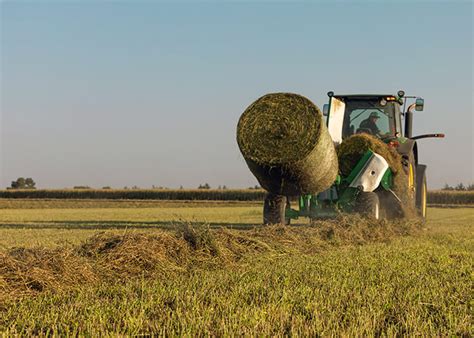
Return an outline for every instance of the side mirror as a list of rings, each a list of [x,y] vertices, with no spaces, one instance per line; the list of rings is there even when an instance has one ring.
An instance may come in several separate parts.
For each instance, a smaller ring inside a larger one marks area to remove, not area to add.
[[[424,99],[422,98],[416,98],[415,105],[415,110],[418,111],[423,111],[424,107]]]
[[[324,104],[323,107],[323,114],[324,116],[328,116],[329,114],[329,104]]]

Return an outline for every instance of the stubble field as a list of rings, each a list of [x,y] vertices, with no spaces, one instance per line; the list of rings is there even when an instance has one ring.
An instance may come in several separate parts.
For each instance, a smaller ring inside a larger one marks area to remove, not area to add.
[[[472,266],[474,248],[474,208],[430,208],[427,222],[372,223],[354,217],[289,227],[277,226],[261,227],[261,203],[255,202],[60,200],[0,200],[0,332],[6,335],[80,334],[91,335],[107,334],[234,335],[282,335],[287,334],[320,335],[472,335]]]

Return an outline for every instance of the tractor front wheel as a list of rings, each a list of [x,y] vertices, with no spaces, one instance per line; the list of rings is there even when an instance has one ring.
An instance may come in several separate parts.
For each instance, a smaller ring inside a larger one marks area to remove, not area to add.
[[[374,192],[360,192],[356,200],[356,207],[355,211],[364,216],[372,219],[379,220],[380,218],[380,203],[378,195]]]
[[[287,197],[285,196],[268,193],[266,197],[264,202],[263,215],[263,224],[289,224],[289,220],[285,219],[285,212],[287,204]]]

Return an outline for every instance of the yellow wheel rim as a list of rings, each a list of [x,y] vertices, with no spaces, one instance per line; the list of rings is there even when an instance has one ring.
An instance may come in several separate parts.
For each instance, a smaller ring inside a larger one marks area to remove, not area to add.
[[[427,197],[426,184],[423,184],[422,187],[422,199],[421,203],[422,209],[422,217],[425,218],[426,216],[427,201]]]
[[[413,166],[410,162],[409,166],[408,181],[408,187],[410,192],[414,192],[414,173]]]

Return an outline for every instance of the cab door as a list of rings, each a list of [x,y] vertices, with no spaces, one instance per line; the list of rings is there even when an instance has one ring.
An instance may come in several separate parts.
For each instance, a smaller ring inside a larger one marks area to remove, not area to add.
[[[344,117],[346,105],[344,101],[333,96],[330,99],[328,110],[327,123],[328,130],[334,143],[339,144],[342,142],[342,133],[343,129]]]

